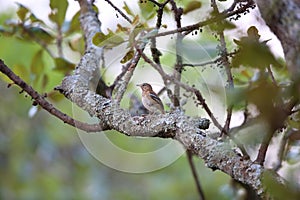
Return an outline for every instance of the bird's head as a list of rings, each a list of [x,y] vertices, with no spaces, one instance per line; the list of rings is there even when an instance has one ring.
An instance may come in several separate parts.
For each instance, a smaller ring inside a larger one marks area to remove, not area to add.
[[[143,84],[138,84],[137,86],[141,87],[142,91],[152,91],[152,86],[150,84],[146,83],[141,83]]]

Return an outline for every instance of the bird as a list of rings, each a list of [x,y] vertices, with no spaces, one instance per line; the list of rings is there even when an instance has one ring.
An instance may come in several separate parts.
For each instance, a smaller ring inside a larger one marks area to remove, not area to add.
[[[165,113],[163,104],[161,100],[158,96],[153,90],[151,85],[147,83],[137,84],[142,90],[142,102],[144,106],[149,112],[149,114],[153,114],[158,113],[163,114]]]

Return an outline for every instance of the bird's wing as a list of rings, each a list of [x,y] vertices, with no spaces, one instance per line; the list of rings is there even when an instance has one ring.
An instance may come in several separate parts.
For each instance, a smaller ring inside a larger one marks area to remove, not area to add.
[[[152,99],[158,103],[162,105],[162,102],[160,98],[154,93],[150,92],[150,94],[149,94]]]

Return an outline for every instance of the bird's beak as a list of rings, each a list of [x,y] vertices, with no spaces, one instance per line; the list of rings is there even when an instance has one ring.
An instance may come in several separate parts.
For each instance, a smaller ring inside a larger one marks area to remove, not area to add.
[[[141,84],[137,84],[135,85],[141,87],[143,85]]]

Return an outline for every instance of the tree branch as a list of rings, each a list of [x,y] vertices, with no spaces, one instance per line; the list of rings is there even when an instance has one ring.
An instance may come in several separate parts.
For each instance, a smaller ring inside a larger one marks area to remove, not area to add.
[[[131,24],[132,22],[132,20],[123,12],[109,0],[104,0],[109,4],[120,14],[121,14],[122,17]]]
[[[159,115],[150,115],[138,117],[131,117],[129,112],[119,107],[118,103],[114,101],[97,94],[89,89],[89,85],[91,80],[97,72],[100,61],[102,49],[97,47],[92,44],[92,39],[95,33],[100,31],[100,22],[97,17],[97,14],[93,11],[92,6],[87,0],[79,0],[81,8],[81,16],[80,20],[86,43],[86,50],[75,70],[73,75],[67,76],[63,79],[61,85],[56,88],[69,99],[91,115],[99,118],[102,127],[106,130],[115,130],[120,132],[129,136],[162,137],[172,138],[178,141],[188,150],[199,157],[203,159],[208,167],[214,170],[221,170],[236,180],[251,187],[260,197],[265,197],[266,191],[262,183],[263,174],[267,171],[260,165],[254,163],[248,159],[243,159],[240,155],[233,151],[231,146],[227,143],[222,141],[218,141],[207,136],[203,133],[201,129],[207,129],[209,125],[209,120],[197,117],[190,117],[177,110],[173,112]],[[193,92],[197,97],[204,109],[209,110],[199,90],[177,80],[165,73],[166,78],[170,81],[189,91]],[[28,88],[28,85],[17,81],[18,85],[22,86],[22,88],[40,104],[44,99],[32,89]],[[12,73],[4,70],[6,68],[1,67],[1,71],[11,77]],[[222,128],[215,118],[212,118],[218,126],[218,128]],[[279,181],[281,181],[280,177],[276,174],[272,175]],[[144,53],[139,53],[145,60],[148,59]],[[214,18],[214,20],[221,19],[227,15],[227,13],[218,18]],[[247,9],[253,5],[249,4],[248,7],[242,7],[242,9]],[[55,114],[51,108],[50,114]],[[157,66],[151,61],[154,67]],[[206,23],[212,22],[208,20]],[[184,30],[184,27],[179,29]],[[43,109],[48,109],[47,106]],[[19,80],[15,78],[12,80]]]
[[[247,0],[247,2],[242,6],[235,10],[227,12],[225,11],[223,11],[220,15],[209,18],[208,19],[197,23],[172,30],[159,33],[155,35],[150,37],[151,38],[156,37],[160,37],[178,33],[180,32],[184,32],[186,31],[191,32],[191,30],[200,29],[198,28],[206,26],[208,25],[225,19],[232,16],[246,12],[251,8],[254,8],[255,6],[253,0]]]
[[[188,151],[185,152],[187,152],[187,156],[190,167],[194,178],[197,190],[200,197],[200,200],[205,200],[205,198],[204,193],[200,184],[199,178],[198,177],[196,168],[193,161],[193,156],[192,151],[191,153],[188,149]]]
[[[183,67],[182,64],[182,43],[184,36],[182,33],[178,32],[176,35],[176,42],[175,46],[176,50],[176,62],[174,67],[174,71],[173,75],[176,80],[181,81],[181,75]],[[179,7],[179,9],[177,6],[174,0],[171,0],[170,3],[172,7],[172,10],[174,14],[174,18],[176,23],[177,28],[181,28],[181,18],[183,13],[183,9]],[[175,107],[180,107],[180,86],[179,86],[175,84],[174,88],[173,103]]]
[[[234,87],[233,76],[232,76],[230,64],[227,56],[228,54],[226,46],[225,38],[224,34],[224,30],[223,28],[219,28],[221,29],[217,31],[218,36],[219,34],[220,48],[220,55],[222,58],[222,63],[225,67],[227,78],[228,83],[229,85],[229,89],[233,89]],[[227,115],[224,127],[222,133],[228,134],[230,126],[231,119],[233,107],[234,106],[230,105],[227,108]],[[215,15],[220,15],[220,13],[217,5],[215,0],[211,0],[211,2],[213,9]],[[218,21],[218,26],[222,27],[222,26]]]
[[[72,118],[71,117],[55,108],[52,104],[47,101],[44,96],[41,95],[25,82],[18,76],[7,67],[1,59],[0,62],[0,71],[4,74],[9,78],[24,91],[28,93],[34,100],[33,104],[36,105],[40,105],[43,109],[47,111],[54,116],[66,123],[81,130],[88,132],[96,132],[104,130],[106,130],[108,127],[101,123],[97,124],[89,124],[78,121]]]
[[[119,104],[121,101],[122,97],[123,97],[129,82],[131,79],[133,75],[133,73],[141,57],[140,52],[143,52],[147,42],[139,41],[134,41],[138,44],[135,45],[137,50],[138,49],[141,51],[136,51],[134,54],[133,58],[131,60],[127,65],[125,68],[126,69],[127,69],[123,76],[120,78],[118,82],[115,82],[114,89],[116,92],[115,99]],[[143,37],[146,33],[143,31],[140,33],[140,37]],[[118,77],[120,77],[119,75]]]

